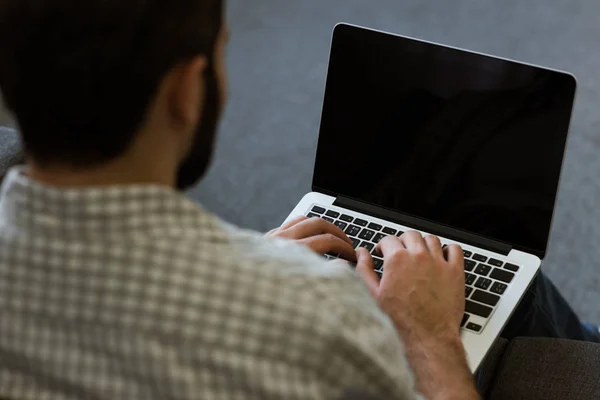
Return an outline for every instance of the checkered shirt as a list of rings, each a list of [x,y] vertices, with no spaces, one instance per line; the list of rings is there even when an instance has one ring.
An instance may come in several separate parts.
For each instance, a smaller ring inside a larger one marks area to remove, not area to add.
[[[395,399],[418,398],[401,344],[389,319],[383,314],[349,267],[328,263],[305,248],[290,241],[271,239],[227,225],[178,193],[166,187],[147,185],[62,190],[44,186],[29,179],[21,168],[10,171],[0,193],[0,399],[342,399],[350,389]]]

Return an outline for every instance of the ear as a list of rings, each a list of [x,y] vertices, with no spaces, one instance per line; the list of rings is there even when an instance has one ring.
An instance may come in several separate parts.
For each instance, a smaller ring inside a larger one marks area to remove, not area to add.
[[[205,85],[203,77],[207,64],[207,60],[205,56],[198,56],[178,65],[172,70],[168,79],[170,88],[168,98],[168,109],[174,122],[181,127],[195,127],[198,123],[201,117],[201,112],[205,98]]]

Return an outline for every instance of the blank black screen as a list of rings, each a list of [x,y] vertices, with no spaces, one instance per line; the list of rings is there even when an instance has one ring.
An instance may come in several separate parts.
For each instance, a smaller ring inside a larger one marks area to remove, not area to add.
[[[567,74],[345,25],[338,25],[334,32],[313,184],[314,189],[338,196],[344,196],[488,237],[543,256],[547,245],[576,85],[575,78]]]

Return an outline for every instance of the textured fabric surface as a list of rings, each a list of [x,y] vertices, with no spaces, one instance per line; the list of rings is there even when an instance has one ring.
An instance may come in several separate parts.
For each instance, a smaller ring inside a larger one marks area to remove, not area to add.
[[[578,77],[579,89],[548,256],[542,267],[584,319],[600,322],[600,267],[600,206],[600,70],[599,24],[600,4],[597,0],[504,0],[405,1],[389,0],[307,0],[295,1],[273,0],[228,0],[228,18],[233,32],[229,51],[230,101],[222,127],[214,166],[207,180],[193,193],[193,197],[224,218],[243,226],[265,231],[279,224],[310,186],[325,79],[331,30],[335,23],[345,21],[447,44],[571,71]],[[6,114],[0,111],[0,126],[12,122]]]
[[[330,399],[341,398],[349,389],[401,399],[417,398],[399,338],[390,320],[381,312],[351,268],[326,262],[309,250],[290,241],[272,240],[225,224],[169,188],[157,186],[129,186],[60,190],[39,185],[13,168],[3,184],[0,200],[0,398],[32,399]]]
[[[490,400],[518,399],[537,400],[567,400],[574,399],[583,400],[600,399],[600,381],[599,377],[600,363],[600,344],[565,340],[526,338],[519,338],[512,341],[508,346],[500,365],[497,370],[496,377],[489,396]]]

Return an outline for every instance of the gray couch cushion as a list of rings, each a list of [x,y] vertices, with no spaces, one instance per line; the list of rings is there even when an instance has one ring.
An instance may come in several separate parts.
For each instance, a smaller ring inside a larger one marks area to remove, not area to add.
[[[24,158],[21,147],[18,132],[9,128],[0,127],[0,181],[8,169],[13,166],[24,162]]]
[[[600,344],[575,341],[543,338],[517,338],[510,343],[498,368],[488,398],[493,400],[508,399],[542,399],[546,400],[559,399],[600,399]]]

